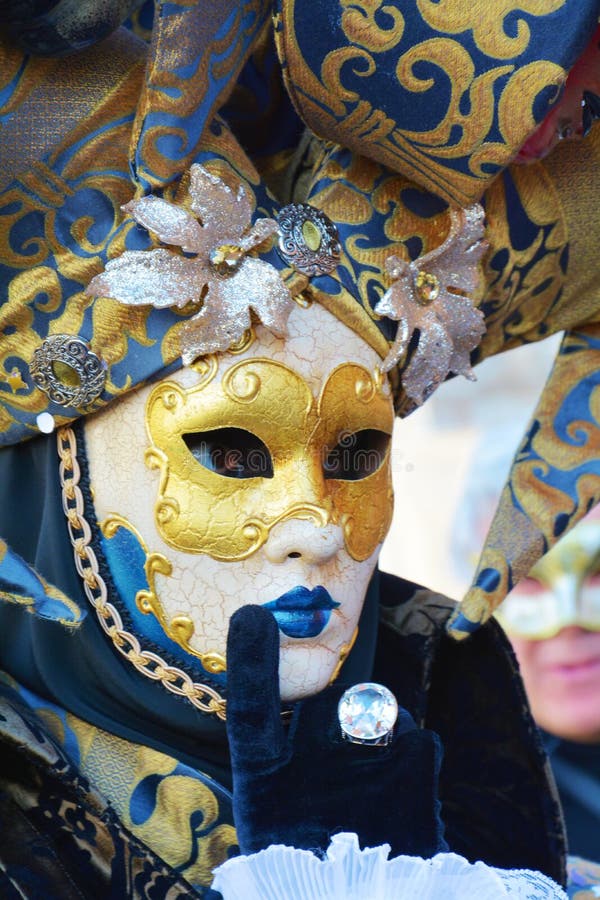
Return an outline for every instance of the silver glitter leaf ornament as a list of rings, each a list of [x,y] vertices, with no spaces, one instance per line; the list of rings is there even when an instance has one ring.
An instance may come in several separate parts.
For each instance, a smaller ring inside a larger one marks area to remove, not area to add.
[[[403,359],[414,331],[419,330],[418,345],[402,376],[402,382],[406,395],[420,406],[449,373],[460,374],[472,380],[474,376],[470,363],[470,353],[478,346],[485,331],[484,316],[468,296],[477,290],[481,276],[479,263],[488,246],[484,240],[483,209],[478,203],[466,209],[450,211],[451,224],[448,236],[438,248],[410,263],[391,255],[386,261],[386,270],[394,281],[375,308],[375,313],[398,321],[398,330],[393,344],[381,367],[383,372],[388,372]]]
[[[181,350],[184,363],[190,363],[199,355],[226,350],[241,338],[251,323],[251,309],[268,329],[280,337],[285,336],[287,319],[293,306],[293,298],[274,265],[247,255],[277,234],[278,226],[274,219],[261,218],[251,225],[252,205],[242,185],[235,191],[199,164],[190,168],[189,204],[195,216],[187,210],[161,198],[148,196],[130,202],[122,207],[136,222],[154,234],[161,242],[182,248],[189,256],[163,248],[141,251],[128,251],[108,262],[104,271],[92,279],[85,291],[91,295],[111,298],[129,306],[148,305],[156,308],[183,307],[190,303],[203,307],[185,323],[180,333]]]
[[[287,320],[293,300],[275,268],[266,262],[246,257],[235,276],[221,276],[211,284],[211,304],[206,303],[200,312],[184,324],[181,335],[184,362],[189,363],[199,356],[223,350],[239,341],[251,324],[250,310],[255,312],[264,326],[277,336],[285,337]]]

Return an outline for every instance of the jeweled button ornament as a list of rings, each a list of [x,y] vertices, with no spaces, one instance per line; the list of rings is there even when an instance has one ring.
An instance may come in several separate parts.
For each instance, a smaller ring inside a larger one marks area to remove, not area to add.
[[[378,746],[385,746],[391,741],[393,728],[398,716],[398,704],[391,691],[381,684],[367,682],[355,685],[344,692],[338,704],[338,715],[343,737],[350,742]]]
[[[237,270],[244,259],[245,254],[243,249],[237,245],[223,244],[211,251],[209,255],[209,260],[211,265],[219,274],[226,275],[231,274]]]
[[[427,305],[435,300],[439,296],[440,290],[440,286],[439,279],[434,275],[420,270],[415,280],[415,285],[418,302]]]
[[[341,250],[336,227],[324,213],[308,204],[291,204],[282,208],[278,216],[279,241],[278,245],[279,253],[287,263],[303,274],[310,276],[326,274],[334,270],[339,263]]]
[[[72,335],[58,334],[46,338],[40,347],[36,349],[29,367],[33,381],[50,399],[61,406],[78,408],[88,406],[99,397],[103,390],[106,378],[106,367],[103,361],[91,351],[87,343],[80,338]]]

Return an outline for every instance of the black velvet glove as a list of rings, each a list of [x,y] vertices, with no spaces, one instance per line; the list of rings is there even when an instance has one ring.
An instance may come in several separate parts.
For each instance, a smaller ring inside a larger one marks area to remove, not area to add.
[[[438,776],[442,753],[439,738],[433,732],[417,728],[410,714],[401,708],[392,741],[387,747],[360,746],[343,740],[337,714],[338,702],[347,685],[337,684],[312,697],[296,703],[288,726],[282,722],[278,681],[279,632],[272,614],[258,606],[243,606],[231,618],[227,654],[228,672],[227,727],[232,765],[234,817],[241,853],[249,854],[277,843],[306,849],[325,850],[332,834],[342,831],[357,832],[361,847],[391,844],[393,856],[400,854],[430,857],[446,849],[437,794]]]

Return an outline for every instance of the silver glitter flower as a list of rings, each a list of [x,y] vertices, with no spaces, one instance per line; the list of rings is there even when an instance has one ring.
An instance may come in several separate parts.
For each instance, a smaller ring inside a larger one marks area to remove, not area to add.
[[[399,322],[396,338],[382,366],[382,371],[387,372],[402,360],[414,331],[419,330],[418,345],[402,376],[402,383],[406,393],[419,406],[450,372],[474,379],[470,361],[470,352],[478,346],[485,331],[484,316],[468,297],[478,288],[480,276],[479,262],[488,245],[484,240],[483,209],[478,203],[464,210],[451,210],[451,227],[446,240],[434,250],[409,263],[392,255],[386,261],[386,270],[395,281],[375,307],[376,313]]]
[[[251,309],[262,323],[277,336],[284,336],[293,299],[274,266],[249,254],[277,234],[278,226],[274,219],[260,218],[251,226],[251,204],[242,186],[235,193],[219,178],[198,164],[190,168],[189,204],[193,213],[160,198],[150,195],[122,206],[138,223],[157,236],[161,242],[182,248],[189,256],[163,248],[143,251],[127,251],[108,263],[104,272],[94,277],[86,289],[89,295],[113,298],[127,305],[150,305],[156,308],[183,307],[189,303],[202,305],[200,311],[185,323],[180,336],[183,361],[188,363],[198,356],[226,349],[241,338],[251,324]]]

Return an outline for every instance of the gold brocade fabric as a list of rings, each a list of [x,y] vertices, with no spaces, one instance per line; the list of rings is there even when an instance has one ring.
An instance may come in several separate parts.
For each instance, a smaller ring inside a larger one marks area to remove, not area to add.
[[[314,11],[301,0],[282,1],[276,22],[276,33],[286,84],[297,109],[315,134],[344,145],[401,173],[424,188],[462,207],[476,200],[510,161],[559,95],[567,73],[597,23],[596,4],[566,0],[541,0],[461,3],[450,0],[420,0],[412,4],[324,0],[318,5],[322,28],[314,28]]]
[[[563,534],[577,523],[600,499],[600,475],[595,462],[600,456],[600,415],[599,396],[600,324],[593,324],[566,335],[554,366],[514,461],[490,528],[473,583],[461,606],[463,614],[472,622],[485,621],[514,585],[525,576],[536,562]]]
[[[0,189],[43,158],[83,121],[89,118],[93,124],[100,112],[103,118],[111,114],[109,98],[113,98],[113,110],[132,102],[138,92],[146,56],[146,46],[123,28],[112,36],[80,56],[71,59],[66,63],[61,59],[38,57],[24,57],[20,50],[0,41],[0,78],[4,92],[8,90],[12,82],[16,84],[8,102],[2,109],[4,120],[0,128]]]
[[[235,830],[232,824],[229,796],[213,780],[169,756],[152,748],[133,743],[89,724],[73,715],[38,700],[36,713],[44,725],[93,785],[100,785],[103,795],[115,810],[125,826],[160,858],[177,871],[193,886],[209,886],[212,880],[212,870],[225,861],[237,845]]]
[[[28,370],[33,354],[47,334],[81,335],[99,355],[107,367],[106,389],[94,408],[99,408],[181,356],[178,335],[184,317],[178,310],[157,312],[148,307],[128,308],[111,299],[88,297],[83,290],[107,259],[149,244],[149,238],[121,208],[136,192],[130,169],[133,121],[144,79],[145,49],[138,39],[120,30],[98,47],[61,62],[59,85],[53,96],[65,115],[54,117],[41,136],[21,129],[26,122],[38,123],[45,110],[57,75],[54,62],[26,60],[19,51],[6,50],[6,67],[0,70],[0,86],[13,93],[7,106],[11,113],[0,131],[0,147],[8,147],[3,157],[0,149],[0,177],[18,174],[3,191],[0,215],[0,277],[7,290],[0,307],[0,434],[19,431],[22,437],[37,434],[36,415],[48,409],[48,398],[31,384]],[[197,158],[235,184],[244,183],[255,207],[258,174],[225,124],[214,124],[209,134],[202,132],[193,148]],[[104,79],[95,77],[105,54],[113,61],[106,69],[113,79],[108,90]],[[165,191],[165,197],[186,197],[186,178]],[[23,147],[23,163],[17,166],[8,153],[12,144]],[[60,407],[52,408],[58,424],[69,420]],[[66,98],[73,94],[83,99],[67,112]],[[45,151],[42,161],[31,161]]]
[[[487,249],[481,287],[473,299],[485,317],[486,332],[471,362],[564,329],[585,331],[585,344],[598,317],[596,181],[600,151],[598,127],[581,143],[559,146],[543,161],[521,168],[507,163],[555,100],[567,70],[583,49],[597,20],[596,4],[572,0],[484,3],[450,5],[420,0],[408,11],[393,2],[376,11],[371,4],[324,0],[318,11],[331,27],[316,28],[308,5],[289,0],[275,9],[275,35],[292,99],[311,129],[323,140],[306,200],[324,211],[337,226],[343,253],[335,273],[312,277],[309,292],[386,358],[397,324],[373,311],[391,284],[384,264],[390,255],[415,259],[439,246],[449,230],[447,201],[465,203],[477,195],[485,208]],[[121,210],[134,195],[157,190],[175,203],[186,204],[186,168],[193,159],[233,185],[243,184],[252,200],[253,218],[276,215],[277,207],[231,129],[214,114],[231,95],[245,61],[257,50],[258,72],[268,82],[277,64],[265,32],[270,5],[258,0],[205,6],[181,0],[175,4],[159,4],[147,67],[144,41],[122,29],[102,44],[64,60],[25,60],[18,51],[4,48],[1,55],[0,218],[0,443],[9,445],[38,434],[37,415],[50,411],[58,426],[101,407],[181,361],[180,334],[190,311],[127,306],[83,293],[87,283],[124,250],[145,250],[158,242]],[[595,338],[575,366],[584,387],[572,383],[565,396],[563,370],[577,355],[568,338],[562,362],[541,403],[534,451],[548,475],[519,459],[509,490],[510,502],[497,524],[477,576],[475,615],[497,603],[525,569],[597,500],[595,418],[581,441],[552,424],[565,415],[578,422],[581,407],[572,398],[593,390]],[[35,387],[28,368],[34,353],[48,335],[78,335],[107,368],[104,391],[91,407],[67,412]],[[414,408],[400,384],[404,362],[390,374],[400,415]],[[282,147],[260,160],[267,170],[290,157]],[[576,457],[579,477],[565,478]],[[268,107],[264,122],[280,121]],[[252,91],[245,81],[238,96]]]

